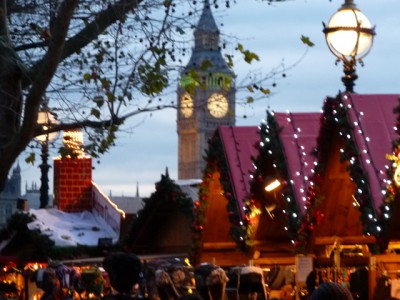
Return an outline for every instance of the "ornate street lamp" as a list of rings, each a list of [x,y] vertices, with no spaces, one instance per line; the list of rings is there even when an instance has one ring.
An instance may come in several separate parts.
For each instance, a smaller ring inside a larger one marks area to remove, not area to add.
[[[41,172],[40,203],[40,208],[46,208],[49,202],[49,186],[48,171],[50,167],[48,163],[49,149],[48,151],[49,142],[57,138],[59,132],[52,132],[34,137],[39,141],[41,145],[41,154],[42,162],[39,166]],[[56,119],[54,114],[50,112],[48,107],[46,103],[44,103],[41,110],[38,114],[37,124],[41,126],[44,131],[48,130],[54,125],[58,123]]]
[[[372,27],[370,22],[367,18],[356,6],[352,0],[345,0],[345,2],[342,6],[330,19],[327,26],[323,23],[324,29],[323,29],[329,49],[338,58],[337,63],[342,59],[344,66],[344,76],[342,80],[348,92],[353,92],[354,82],[358,77],[356,73],[356,63],[359,62],[363,65],[362,59],[368,54],[371,49],[375,32],[375,27]]]

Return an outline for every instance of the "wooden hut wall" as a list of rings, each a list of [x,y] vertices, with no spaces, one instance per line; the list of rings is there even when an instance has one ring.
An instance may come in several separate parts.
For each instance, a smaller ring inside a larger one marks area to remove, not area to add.
[[[208,206],[206,210],[206,222],[203,233],[203,245],[200,258],[200,262],[212,262],[222,266],[226,266],[247,263],[248,259],[245,255],[236,249],[236,245],[233,241],[230,235],[230,231],[231,225],[229,221],[227,209],[226,207],[228,202],[223,193],[223,189],[220,180],[220,173],[216,171],[209,182],[209,187]]]
[[[362,225],[360,219],[360,213],[358,209],[354,204],[353,196],[356,186],[351,180],[347,170],[348,162],[340,162],[340,149],[343,149],[343,143],[339,137],[334,137],[332,144],[331,152],[327,161],[322,189],[322,200],[320,204],[320,209],[324,215],[322,221],[315,229],[315,237],[328,237],[332,236],[345,237],[358,236],[362,235]]]

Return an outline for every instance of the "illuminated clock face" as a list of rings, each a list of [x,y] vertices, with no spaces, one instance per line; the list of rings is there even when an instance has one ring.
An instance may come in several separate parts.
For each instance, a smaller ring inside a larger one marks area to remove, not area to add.
[[[227,114],[229,106],[228,101],[225,96],[219,93],[213,93],[208,100],[207,105],[208,110],[213,117],[217,118],[221,118],[225,116]]]
[[[186,118],[190,117],[193,113],[193,100],[189,94],[187,93],[186,93],[182,96],[181,105],[181,111],[182,115]]]

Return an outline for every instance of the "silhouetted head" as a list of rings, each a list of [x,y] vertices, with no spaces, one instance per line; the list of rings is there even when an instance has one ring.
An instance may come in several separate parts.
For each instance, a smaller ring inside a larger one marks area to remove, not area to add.
[[[136,255],[128,253],[120,252],[115,252],[109,254],[103,261],[103,266],[109,276],[111,286],[116,290],[121,293],[129,293],[132,289],[135,284],[138,283],[141,275],[141,261]]]

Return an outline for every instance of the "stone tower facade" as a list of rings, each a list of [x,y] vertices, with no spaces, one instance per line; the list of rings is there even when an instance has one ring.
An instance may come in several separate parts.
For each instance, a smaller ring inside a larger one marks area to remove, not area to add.
[[[220,34],[211,10],[209,0],[205,0],[203,10],[194,34],[195,43],[190,60],[181,73],[181,79],[177,90],[178,102],[177,122],[178,144],[178,179],[201,179],[206,163],[204,159],[209,140],[218,126],[224,125],[235,126],[235,75],[228,66],[220,51]]]

